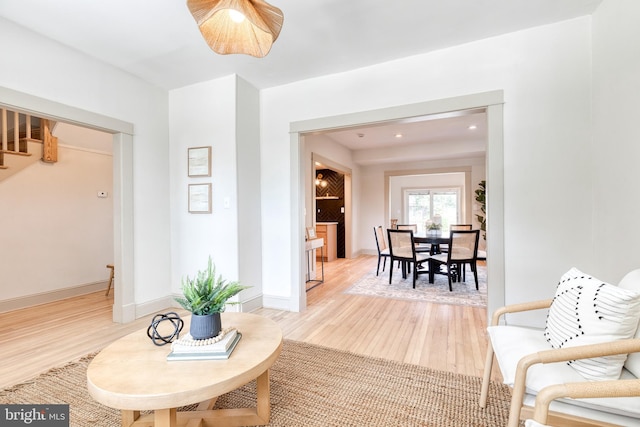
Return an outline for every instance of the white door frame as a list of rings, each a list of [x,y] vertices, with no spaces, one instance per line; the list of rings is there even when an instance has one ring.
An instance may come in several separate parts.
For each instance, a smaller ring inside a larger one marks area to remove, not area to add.
[[[305,179],[304,175],[305,165],[304,150],[301,143],[305,133],[314,132],[344,127],[378,123],[403,119],[470,109],[485,108],[487,117],[487,166],[486,170],[487,192],[487,252],[491,255],[487,257],[488,285],[487,314],[504,305],[505,298],[504,279],[504,172],[503,109],[504,97],[503,90],[494,91],[368,111],[295,122],[290,123],[291,183],[291,235],[292,261],[291,284],[291,308],[295,311],[303,311],[306,306],[305,273],[306,264],[304,246]]]
[[[8,88],[0,87],[0,106],[10,109],[57,121],[113,134],[113,167],[114,241],[114,264],[119,267],[114,279],[114,291],[113,322],[124,323],[135,320],[135,306],[133,280],[134,259],[133,240],[133,124],[109,117],[13,90]]]

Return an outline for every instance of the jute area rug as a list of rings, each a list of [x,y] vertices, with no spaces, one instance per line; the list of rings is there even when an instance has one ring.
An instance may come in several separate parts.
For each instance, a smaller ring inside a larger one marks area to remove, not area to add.
[[[486,307],[487,295],[487,275],[485,266],[478,266],[478,277],[479,289],[476,291],[473,275],[467,266],[466,282],[453,282],[452,287],[453,291],[449,291],[448,280],[445,275],[435,275],[433,284],[428,283],[428,274],[421,274],[416,281],[416,288],[412,288],[412,279],[410,275],[404,280],[400,270],[396,268],[393,273],[392,281],[389,285],[389,266],[387,262],[386,270],[377,277],[374,271],[363,276],[360,280],[344,291],[343,293],[396,299],[431,302],[440,304],[463,305],[478,307]]]
[[[306,427],[385,426],[504,426],[508,417],[510,394],[508,387],[498,383],[492,384],[488,407],[482,410],[478,405],[481,383],[481,378],[437,371],[418,366],[368,357],[299,342],[286,340],[281,355],[271,370],[271,426]],[[97,404],[86,392],[86,369],[93,356],[88,356],[78,361],[50,371],[28,382],[0,391],[0,404],[70,404],[70,426],[120,426],[119,411]],[[255,404],[255,381],[219,398],[217,407],[243,407]]]

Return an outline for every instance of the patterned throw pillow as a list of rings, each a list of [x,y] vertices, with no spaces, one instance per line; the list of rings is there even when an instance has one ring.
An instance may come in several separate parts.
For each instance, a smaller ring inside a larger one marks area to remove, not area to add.
[[[546,321],[545,336],[553,348],[572,347],[630,338],[635,335],[640,317],[640,294],[605,283],[574,268],[573,268],[562,276],[559,284]],[[627,354],[576,360],[567,362],[588,380],[608,380],[619,379]]]

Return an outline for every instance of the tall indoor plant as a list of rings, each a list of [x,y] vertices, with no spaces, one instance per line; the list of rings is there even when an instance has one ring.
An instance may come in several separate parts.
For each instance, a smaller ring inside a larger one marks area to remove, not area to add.
[[[486,181],[482,180],[479,184],[479,188],[475,190],[475,199],[480,205],[480,209],[483,214],[476,214],[476,218],[480,223],[480,227],[483,232],[483,237],[486,241]]]
[[[226,304],[238,304],[234,302],[227,301],[249,286],[242,286],[236,281],[228,282],[220,275],[216,276],[216,269],[210,256],[207,269],[198,272],[194,278],[187,276],[182,281],[182,287],[183,297],[176,298],[177,302],[185,309],[192,313],[190,328],[190,334],[195,339],[205,339],[217,336],[222,329],[220,313],[224,311]]]

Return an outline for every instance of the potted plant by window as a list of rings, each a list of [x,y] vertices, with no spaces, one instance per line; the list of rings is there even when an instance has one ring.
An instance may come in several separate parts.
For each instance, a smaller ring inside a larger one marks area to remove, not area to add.
[[[183,297],[176,298],[177,302],[185,309],[192,313],[190,332],[192,338],[198,340],[211,338],[217,336],[222,329],[220,313],[224,311],[226,304],[238,304],[234,302],[227,301],[249,286],[242,286],[237,282],[228,282],[220,275],[216,276],[216,270],[211,258],[209,257],[207,270],[199,271],[193,279],[188,276],[182,280],[182,287]]]

